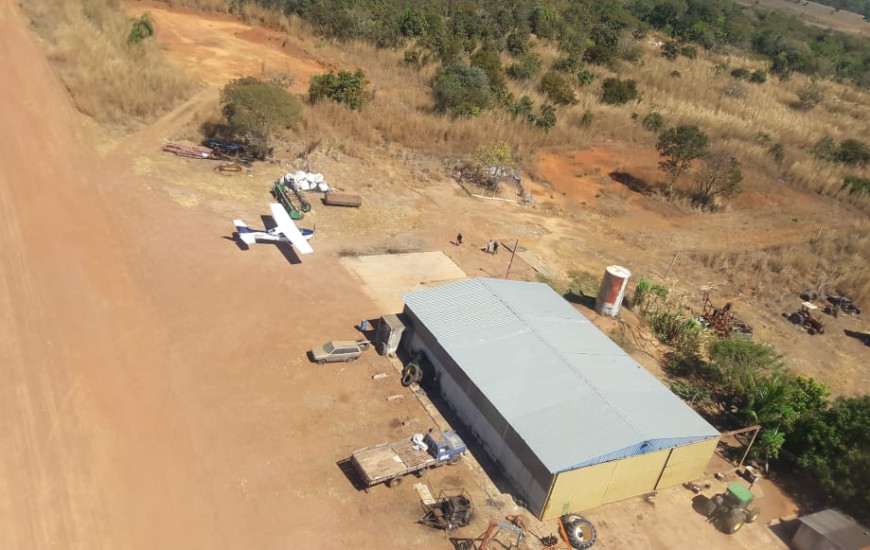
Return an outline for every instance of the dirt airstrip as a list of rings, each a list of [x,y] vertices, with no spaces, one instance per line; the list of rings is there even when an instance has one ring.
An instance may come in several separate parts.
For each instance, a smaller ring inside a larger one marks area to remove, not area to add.
[[[271,245],[241,251],[231,238],[233,216],[258,226],[267,206],[269,183],[293,164],[260,164],[234,177],[216,174],[205,161],[181,160],[158,150],[183,124],[191,102],[122,142],[108,144],[76,112],[13,0],[0,0],[0,71],[9,85],[0,102],[0,419],[0,548],[138,549],[451,548],[447,535],[416,524],[421,508],[412,484],[360,492],[339,465],[355,448],[399,438],[444,422],[420,397],[399,386],[395,362],[370,353],[352,365],[318,367],[309,363],[304,352],[325,340],[357,336],[355,325],[395,307],[346,265],[361,256],[393,252],[443,252],[466,276],[505,276],[510,255],[486,255],[479,250],[490,237],[507,243],[519,238],[528,251],[511,264],[511,278],[534,280],[541,270],[585,269],[597,273],[608,263],[623,263],[636,271],[663,270],[698,219],[638,196],[606,175],[630,168],[635,178],[653,177],[655,157],[602,148],[569,156],[543,156],[541,168],[549,183],[529,183],[537,206],[471,199],[448,179],[423,174],[426,158],[388,164],[401,152],[388,150],[374,160],[323,155],[312,165],[336,185],[365,194],[361,210],[328,209],[317,203],[305,222],[316,223],[315,253],[293,264]],[[305,38],[291,40],[220,17],[207,17],[150,6],[168,55],[212,85],[262,70],[263,63],[294,75],[299,93],[307,87],[307,77],[330,65]],[[766,479],[761,484],[763,520],[731,538],[718,534],[688,507],[692,494],[680,487],[661,492],[654,503],[635,498],[588,514],[599,527],[599,548],[771,548],[780,545],[764,522],[796,511]],[[770,196],[752,190],[764,201],[781,201],[808,210],[800,225],[784,222],[791,212],[744,218],[737,231],[728,215],[713,216],[703,229],[712,241],[725,234],[732,246],[757,246],[769,238],[797,238],[817,222],[799,194]],[[457,467],[437,469],[424,478],[433,488],[466,487],[479,508],[476,521],[461,536],[474,536],[515,509],[497,480],[490,481],[472,457]],[[394,286],[431,284],[410,267]],[[855,366],[854,378],[867,385],[867,371]],[[459,230],[466,238],[462,248],[449,244]],[[536,527],[539,533],[554,531],[553,524]],[[456,276],[451,267],[438,280]]]

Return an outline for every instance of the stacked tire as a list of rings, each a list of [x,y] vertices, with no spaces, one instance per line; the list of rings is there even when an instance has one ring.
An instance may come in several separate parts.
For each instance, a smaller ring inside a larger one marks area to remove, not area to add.
[[[561,518],[569,544],[576,550],[584,550],[592,547],[597,539],[597,533],[595,528],[591,522],[579,515],[566,515]]]

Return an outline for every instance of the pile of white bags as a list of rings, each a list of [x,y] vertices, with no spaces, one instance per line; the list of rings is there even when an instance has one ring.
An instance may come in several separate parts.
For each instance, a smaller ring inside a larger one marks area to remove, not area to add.
[[[311,173],[303,171],[299,171],[292,173],[288,173],[280,178],[287,185],[294,184],[299,190],[309,191],[328,192],[330,188],[325,181],[323,174],[319,173]]]

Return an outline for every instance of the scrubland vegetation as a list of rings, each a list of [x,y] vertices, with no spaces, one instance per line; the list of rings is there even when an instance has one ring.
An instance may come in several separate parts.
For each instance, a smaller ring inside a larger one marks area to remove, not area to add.
[[[112,0],[87,0],[83,2],[73,2],[62,0],[38,0],[22,3],[33,28],[49,47],[50,59],[56,66],[78,109],[100,122],[125,126],[136,121],[147,121],[186,98],[195,85],[195,80],[182,71],[165,63],[160,54],[157,44],[150,38],[149,19],[133,20],[121,10],[119,2]]]
[[[671,387],[673,391],[694,405],[705,409],[717,417],[720,428],[739,428],[760,425],[762,429],[749,454],[765,462],[782,458],[779,464],[821,487],[832,504],[864,521],[870,520],[870,436],[865,427],[870,417],[870,396],[830,399],[830,388],[812,378],[795,375],[772,345],[740,337],[720,339],[686,314],[684,304],[664,286],[642,277],[635,289],[632,307],[646,322],[659,340],[672,349],[668,356],[668,368],[674,377]]]

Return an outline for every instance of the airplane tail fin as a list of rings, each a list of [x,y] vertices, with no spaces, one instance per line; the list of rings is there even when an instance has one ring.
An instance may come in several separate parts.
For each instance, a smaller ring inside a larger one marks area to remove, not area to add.
[[[245,225],[243,221],[235,218],[234,223],[237,229],[238,236],[241,241],[248,245],[255,244],[256,238],[253,231]]]

